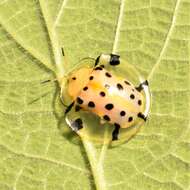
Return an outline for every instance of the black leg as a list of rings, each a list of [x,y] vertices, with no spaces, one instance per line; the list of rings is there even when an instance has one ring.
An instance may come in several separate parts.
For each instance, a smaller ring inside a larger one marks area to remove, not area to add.
[[[79,118],[78,118],[73,122],[72,122],[71,126],[72,124],[72,129],[75,131],[77,131],[83,128],[83,123],[81,119]]]
[[[53,80],[47,79],[49,80],[42,81],[41,84],[48,83],[46,82],[51,82]]]
[[[94,67],[96,67],[99,63],[100,56],[99,55],[96,59]]]
[[[74,104],[74,102],[73,102],[66,108],[65,113],[65,115],[71,110]]]
[[[139,112],[137,116],[145,121],[146,121],[147,117],[146,119],[145,115],[140,112]]]
[[[82,108],[78,105],[75,106],[75,111],[77,112],[81,110]]]
[[[136,86],[136,90],[140,92],[144,89],[144,86],[148,86],[148,81],[147,80],[143,82],[137,87]]]
[[[118,136],[120,127],[120,125],[115,123],[114,126],[115,124],[115,128],[112,133],[112,141],[117,140],[118,140]]]
[[[120,64],[120,59],[119,61],[120,56],[115,54],[110,54],[111,58],[110,60],[110,64],[111,66],[115,66]]]
[[[110,54],[110,60],[107,60],[107,61],[111,66],[115,66],[120,64],[120,56],[115,54]],[[97,57],[95,63],[94,67],[95,67],[99,64],[101,55]],[[103,65],[102,66],[103,68]]]
[[[41,84],[42,84],[50,82],[56,82],[58,80],[56,79],[47,79],[49,80],[42,81]]]

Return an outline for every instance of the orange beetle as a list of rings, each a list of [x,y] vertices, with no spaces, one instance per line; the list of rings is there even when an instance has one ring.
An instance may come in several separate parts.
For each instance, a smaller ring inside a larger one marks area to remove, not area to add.
[[[146,121],[147,116],[149,112],[143,112],[146,103],[142,91],[149,87],[147,81],[142,82],[137,88],[129,81],[125,78],[116,75],[106,69],[107,65],[114,67],[118,65],[122,62],[119,55],[111,54],[101,54],[96,60],[93,68],[81,68],[71,73],[68,80],[68,93],[73,101],[66,109],[65,114],[67,114],[73,107],[76,112],[82,110],[87,111],[97,115],[101,118],[101,123],[107,122],[116,126],[112,133],[112,140],[118,140],[119,128],[127,128],[132,126],[136,124],[140,120]],[[81,118],[77,118],[73,124],[74,130],[79,130],[83,127],[83,123]]]

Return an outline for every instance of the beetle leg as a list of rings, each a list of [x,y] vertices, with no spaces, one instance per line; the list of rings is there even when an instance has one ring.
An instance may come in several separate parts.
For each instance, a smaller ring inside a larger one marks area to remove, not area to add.
[[[72,122],[71,126],[74,131],[77,131],[83,128],[83,123],[81,118],[76,118],[78,119],[74,119],[76,120]]]
[[[120,56],[115,54],[101,54],[101,55],[97,57],[95,63],[94,67],[95,67],[100,64],[101,67],[102,65],[102,67],[107,64],[110,64],[111,66],[115,66],[120,64]]]
[[[110,62],[109,62],[111,66],[115,66],[120,64],[120,58],[119,60],[120,56],[115,54],[110,54]]]
[[[99,64],[100,56],[101,56],[101,55],[96,58],[94,67],[95,67]]]
[[[147,117],[145,117],[145,115],[140,112],[139,112],[137,116],[145,121],[146,121]]]
[[[66,115],[72,108],[74,104],[74,101],[66,108],[65,113],[65,117]]]
[[[136,86],[136,90],[140,92],[143,90],[145,90],[145,87],[148,86],[148,82],[146,79],[145,81],[141,83],[137,88]],[[145,121],[147,120],[147,114],[146,117],[143,113],[139,112],[137,116]],[[146,92],[145,91],[145,93],[146,93]]]
[[[81,110],[82,108],[78,105],[76,105],[75,108],[75,112],[77,112]]]
[[[115,128],[112,133],[112,141],[117,140],[118,140],[119,131],[120,127],[117,123],[117,126],[115,123]]]
[[[146,79],[145,81],[141,83],[137,88],[136,86],[136,90],[140,92],[144,89],[144,86],[148,86],[148,81]]]

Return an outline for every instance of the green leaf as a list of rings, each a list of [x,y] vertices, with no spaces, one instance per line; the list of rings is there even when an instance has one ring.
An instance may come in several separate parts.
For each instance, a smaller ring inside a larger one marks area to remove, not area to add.
[[[190,126],[190,31],[190,0],[184,0],[70,0],[0,0],[0,148],[0,190],[30,190],[93,189],[106,190],[122,189],[130,190],[135,189],[186,190],[190,189]],[[149,79],[152,96],[152,106],[150,116],[147,123],[133,139],[123,145],[110,149],[105,146],[97,148],[90,142],[75,140],[69,135],[65,136],[60,129],[62,125],[68,129],[62,117],[62,108],[59,97],[59,87],[54,83],[41,84],[42,81],[59,77],[73,67],[83,57],[97,57],[101,52],[113,52],[118,53],[131,64],[135,65],[142,74]],[[69,62],[65,62],[60,54],[63,45]]]

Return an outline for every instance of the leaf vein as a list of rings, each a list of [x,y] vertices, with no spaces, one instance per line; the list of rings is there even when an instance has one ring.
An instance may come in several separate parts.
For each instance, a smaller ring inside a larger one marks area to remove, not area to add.
[[[119,15],[117,23],[115,37],[113,47],[112,53],[116,53],[117,49],[118,49],[118,45],[120,36],[120,31],[122,24],[123,17],[124,13],[125,0],[121,0],[119,11]]]
[[[30,159],[34,159],[48,162],[53,164],[56,165],[63,167],[67,167],[71,168],[75,170],[77,170],[84,173],[89,173],[89,171],[85,169],[79,167],[72,164],[67,163],[62,161],[58,161],[53,159],[49,159],[41,156],[38,156],[30,154],[25,153],[21,153],[14,151],[8,147],[3,144],[0,144],[0,147],[4,149],[5,149],[11,153],[12,153],[19,156]]]
[[[60,19],[63,12],[63,10],[65,6],[68,1],[69,0],[63,0],[62,3],[60,10],[59,10],[55,20],[54,27],[56,27],[59,22]]]
[[[18,37],[16,37],[16,34],[10,31],[8,27],[6,25],[2,20],[2,18],[0,18],[0,24],[1,26],[4,30],[11,38],[16,44],[22,48],[32,57],[38,61],[48,69],[51,71],[54,71],[54,69],[51,65],[51,64],[48,59],[47,59],[44,57],[34,49],[29,46],[25,44],[24,43],[22,39]]]
[[[65,72],[62,64],[63,59],[62,61],[61,48],[59,46],[58,38],[56,32],[54,27],[53,29],[53,23],[52,19],[50,15],[48,15],[48,11],[47,4],[45,0],[38,0],[42,16],[43,16],[45,27],[46,25],[47,34],[48,34],[51,45],[51,49],[53,54],[54,62],[57,68],[57,72],[56,73],[58,77],[58,80],[61,80],[61,76],[62,78]]]
[[[151,79],[154,73],[158,67],[160,62],[161,62],[163,56],[168,46],[170,38],[172,34],[173,30],[175,26],[177,15],[180,3],[180,0],[176,0],[176,4],[174,9],[174,13],[172,18],[170,27],[166,35],[166,38],[162,48],[159,55],[157,60],[155,64],[151,70],[147,78],[149,80]]]

